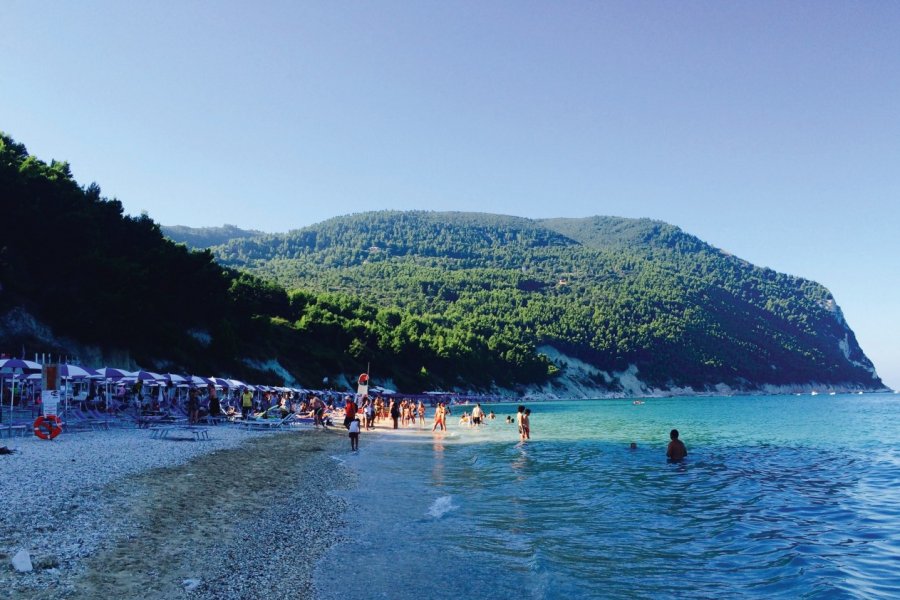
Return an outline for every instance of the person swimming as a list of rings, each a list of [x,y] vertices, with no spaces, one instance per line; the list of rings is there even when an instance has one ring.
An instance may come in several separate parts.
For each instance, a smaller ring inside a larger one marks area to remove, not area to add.
[[[685,444],[679,439],[679,433],[677,429],[672,429],[670,433],[670,441],[668,445],[666,455],[669,462],[681,462],[688,454]]]

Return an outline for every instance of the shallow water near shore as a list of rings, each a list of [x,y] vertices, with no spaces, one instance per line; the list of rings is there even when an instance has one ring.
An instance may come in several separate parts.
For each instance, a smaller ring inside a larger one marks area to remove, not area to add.
[[[514,425],[503,422],[516,406],[493,406],[498,418],[476,431],[459,425],[456,420],[464,407],[454,407],[448,437],[412,429],[398,434],[363,434],[360,453],[339,456],[359,474],[359,487],[344,494],[354,508],[345,533],[350,540],[333,548],[316,570],[319,598],[445,598],[478,597],[572,598],[622,597],[885,598],[900,597],[900,403],[895,395],[865,395],[647,399],[641,406],[626,400],[532,403],[532,441],[519,445]],[[691,454],[683,464],[667,464],[664,454],[670,428],[678,428]]]

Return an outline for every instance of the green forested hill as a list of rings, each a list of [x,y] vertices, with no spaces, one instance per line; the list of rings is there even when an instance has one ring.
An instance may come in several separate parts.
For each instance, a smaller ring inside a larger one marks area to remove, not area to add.
[[[487,214],[384,211],[339,217],[287,234],[234,239],[209,251],[197,252],[170,241],[149,217],[127,217],[118,201],[103,198],[98,185],[79,186],[64,162],[43,163],[6,135],[0,134],[0,186],[5,226],[0,238],[0,352],[76,352],[83,347],[97,348],[103,357],[128,355],[143,367],[250,377],[259,382],[315,385],[324,378],[353,377],[371,362],[376,383],[387,379],[405,391],[445,388],[488,390],[500,387],[526,392],[565,379],[577,358],[595,367],[589,387],[599,393],[621,391],[625,372],[656,388],[692,386],[700,390],[723,383],[742,389],[812,383],[869,389],[882,387],[828,291],[816,283],[754,267],[662,222],[609,218],[536,220]]]
[[[177,243],[184,243],[188,248],[202,250],[210,247],[224,244],[232,240],[253,237],[263,235],[263,232],[254,230],[246,230],[227,224],[220,227],[206,227],[196,228],[176,225],[172,226],[161,226],[162,233],[168,238]]]
[[[125,217],[120,201],[103,198],[99,185],[79,186],[65,162],[43,163],[6,134],[0,134],[0,190],[5,228],[0,238],[0,353],[47,352],[76,355],[88,347],[104,358],[129,356],[136,365],[161,370],[246,377],[264,384],[294,383],[285,372],[306,386],[316,386],[324,377],[353,379],[371,361],[376,381],[389,377],[402,389],[417,391],[466,383],[476,389],[546,380],[548,366],[534,354],[516,362],[460,331],[400,309],[378,307],[366,299],[307,291],[288,293],[279,286],[218,265],[209,252],[194,252],[165,238],[159,226],[146,216]]]
[[[337,218],[287,234],[232,242],[213,250],[220,262],[269,278],[288,288],[354,296],[385,308],[398,308],[455,331],[442,348],[451,353],[479,341],[516,364],[528,365],[540,348],[548,345],[611,373],[636,365],[641,380],[658,387],[687,386],[701,388],[721,383],[744,388],[814,382],[881,386],[827,289],[813,282],[758,268],[714,248],[666,223],[609,217],[534,220],[484,214],[384,211]]]

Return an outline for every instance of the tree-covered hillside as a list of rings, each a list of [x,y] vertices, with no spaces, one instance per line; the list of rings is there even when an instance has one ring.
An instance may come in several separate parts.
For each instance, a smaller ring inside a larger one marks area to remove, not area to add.
[[[815,382],[877,388],[881,385],[827,289],[817,283],[756,267],[720,251],[670,225],[656,221],[610,218],[532,220],[486,214],[382,211],[337,218],[283,235],[234,241],[213,250],[219,262],[269,278],[290,289],[355,296],[385,308],[402,310],[442,325],[470,343],[480,342],[517,365],[525,365],[541,346],[549,345],[608,372],[625,370],[636,364],[641,379],[657,387],[688,386],[702,388],[721,383],[743,388]]]
[[[269,383],[296,380],[311,387],[324,378],[353,377],[371,363],[376,381],[388,379],[407,392],[439,388],[486,390],[502,387],[528,391],[565,378],[572,357],[596,366],[592,390],[618,392],[623,386],[615,374],[628,371],[654,387],[692,386],[697,390],[723,383],[750,390],[759,386],[816,383],[871,390],[882,386],[828,291],[816,283],[754,267],[662,222],[610,218],[533,220],[485,214],[384,211],[337,218],[286,234],[233,239],[211,251],[196,252],[171,241],[148,216],[127,217],[118,201],[102,197],[99,185],[79,186],[65,162],[43,163],[6,135],[0,134],[0,188],[6,225],[0,237],[0,352],[74,352],[83,347],[97,348],[102,356],[130,356],[136,364],[150,368],[251,377]],[[30,319],[9,319],[25,313]]]
[[[261,231],[241,229],[233,225],[226,224],[220,227],[208,227],[196,228],[177,225],[171,226],[161,225],[161,232],[168,238],[177,243],[182,243],[192,249],[204,249],[224,244],[232,240],[254,237],[264,235]]]
[[[46,351],[73,354],[85,347],[97,348],[101,356],[130,357],[136,365],[163,370],[248,377],[263,383],[291,383],[284,371],[304,385],[317,386],[325,376],[334,381],[342,376],[352,379],[371,362],[376,382],[389,377],[402,389],[413,391],[463,385],[476,389],[546,381],[549,365],[534,353],[518,358],[507,356],[465,332],[436,319],[393,307],[377,306],[366,299],[344,294],[295,291],[290,294],[277,285],[218,265],[209,252],[194,252],[165,238],[159,226],[146,216],[125,217],[120,201],[103,198],[99,185],[79,186],[65,162],[43,163],[6,134],[0,134],[0,196],[3,200],[4,231],[0,238],[0,351],[14,354]],[[8,326],[10,314],[26,313],[35,323],[25,328]]]

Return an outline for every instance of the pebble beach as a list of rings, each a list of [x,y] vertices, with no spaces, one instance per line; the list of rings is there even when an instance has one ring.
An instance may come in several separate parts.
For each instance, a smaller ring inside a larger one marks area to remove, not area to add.
[[[148,430],[125,428],[91,432],[67,433],[50,442],[31,437],[0,441],[16,453],[0,456],[0,596],[15,598],[259,598],[315,598],[312,576],[317,561],[342,537],[344,500],[331,493],[352,486],[354,475],[331,456],[345,451],[346,437],[338,432],[313,431],[249,432],[228,426],[210,427],[210,440],[152,439]],[[20,573],[12,566],[13,558],[23,550],[27,551],[33,570]]]

